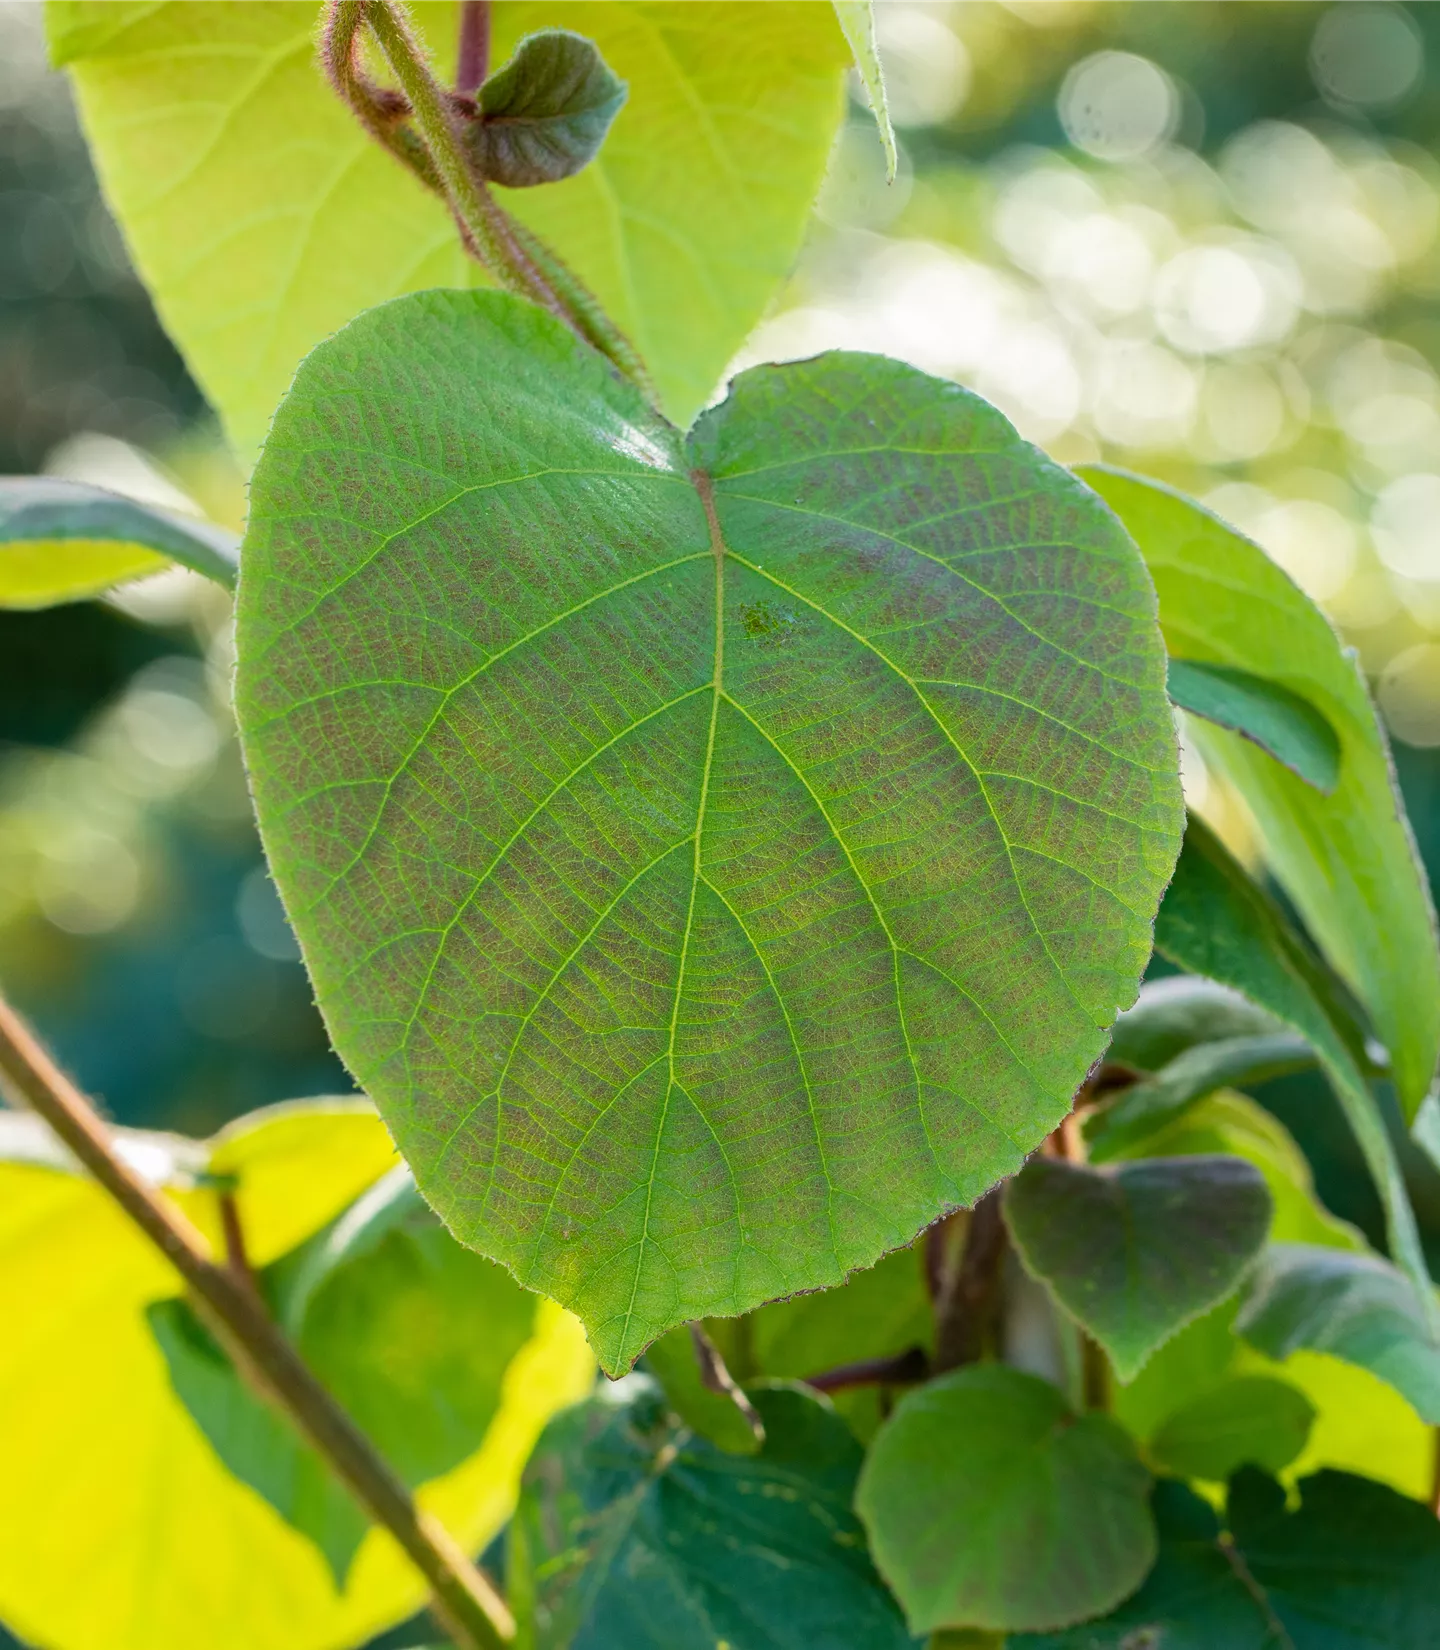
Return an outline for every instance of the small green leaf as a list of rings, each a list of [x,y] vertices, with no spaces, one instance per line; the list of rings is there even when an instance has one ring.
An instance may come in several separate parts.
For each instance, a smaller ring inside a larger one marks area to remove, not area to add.
[[[580,172],[595,156],[626,99],[627,87],[608,68],[592,41],[564,30],[552,29],[524,38],[510,62],[484,82],[477,96],[478,117],[464,127],[465,142],[483,177],[515,189],[556,182]]]
[[[1280,1361],[1301,1348],[1327,1353],[1374,1372],[1400,1392],[1426,1422],[1440,1423],[1440,1349],[1417,1305],[1412,1285],[1398,1270],[1379,1257],[1302,1244],[1274,1244],[1266,1252],[1248,1283],[1235,1331],[1268,1356]]]
[[[1284,1490],[1254,1469],[1245,1469],[1232,1482],[1223,1524],[1209,1505],[1179,1483],[1161,1481],[1155,1489],[1155,1513],[1160,1532],[1159,1559],[1143,1587],[1107,1619],[1055,1635],[1011,1637],[1008,1650],[1323,1650],[1419,1650],[1440,1642],[1440,1524],[1428,1510],[1369,1480],[1329,1470],[1301,1480],[1299,1509],[1288,1512]]]
[[[1262,670],[1266,679],[1297,695],[1326,719],[1341,742],[1340,778],[1332,795],[1325,797],[1247,740],[1225,729],[1196,724],[1191,727],[1203,756],[1238,788],[1258,824],[1266,860],[1336,968],[1364,1004],[1392,1060],[1396,1090],[1406,1117],[1413,1119],[1435,1076],[1440,1040],[1440,959],[1432,902],[1395,783],[1388,747],[1354,654],[1344,649],[1325,615],[1258,546],[1191,501],[1155,483],[1099,467],[1084,465],[1078,473],[1107,500],[1136,539],[1156,582],[1161,623],[1172,655],[1242,671]]]
[[[262,833],[338,1050],[389,1121],[424,1193],[460,1238],[583,1316],[605,1370],[618,1374],[671,1326],[842,1281],[1012,1171],[1065,1113],[1150,956],[1152,914],[1172,866],[1180,809],[1172,717],[1143,566],[1105,508],[968,391],[880,357],[841,354],[745,373],[685,441],[552,317],[507,295],[427,293],[372,310],[306,358],[253,481],[238,625],[237,702]]]
[[[1284,1023],[1249,1001],[1244,995],[1216,981],[1192,975],[1177,975],[1144,982],[1135,1005],[1117,1017],[1106,1059],[1152,1074],[1196,1044],[1272,1035],[1286,1031]]]
[[[239,541],[226,530],[91,486],[46,478],[0,478],[0,608],[35,609],[91,597],[114,585],[162,571],[173,561],[229,587],[235,582]]]
[[[1058,1391],[1042,1380],[996,1364],[956,1370],[905,1396],[878,1435],[862,1469],[855,1504],[869,1535],[877,1566],[897,1593],[915,1632],[960,1625],[1011,1631],[1065,1626],[1111,1608],[1139,1584],[1155,1557],[1155,1532],[1147,1502],[1149,1479],[1127,1434],[1105,1413],[1073,1414]]]
[[[732,1454],[755,1454],[764,1442],[764,1429],[756,1410],[740,1389],[719,1391],[706,1384],[699,1359],[699,1352],[691,1326],[683,1324],[652,1344],[645,1355],[644,1366],[658,1382],[672,1411],[694,1432]]]
[[[1361,1069],[1363,1032],[1347,1009],[1342,992],[1269,894],[1253,882],[1210,830],[1192,816],[1179,863],[1155,925],[1155,948],[1175,964],[1233,987],[1285,1021],[1310,1042],[1319,1057],[1368,1165],[1384,1206],[1391,1252],[1412,1278],[1424,1308],[1440,1334],[1440,1320],[1413,1211],[1394,1150],[1374,1096]]]
[[[1316,1412],[1304,1394],[1287,1382],[1266,1376],[1237,1376],[1224,1381],[1172,1411],[1149,1440],[1148,1452],[1155,1466],[1181,1477],[1221,1482],[1247,1464],[1276,1474],[1289,1464],[1304,1450]]]
[[[1231,1293],[1266,1238],[1272,1213],[1269,1192],[1260,1171],[1236,1156],[1180,1157],[1129,1162],[1104,1170],[1037,1155],[1005,1188],[1004,1211],[1009,1230],[1026,1268],[1107,1351],[1121,1380],[1132,1380],[1159,1344]]]
[[[1249,1085],[1312,1067],[1317,1063],[1314,1051],[1304,1038],[1283,1031],[1265,1035],[1234,1038],[1197,1044],[1183,1051],[1153,1076],[1120,1092],[1110,1104],[1089,1114],[1083,1126],[1092,1162],[1101,1163],[1118,1155],[1185,1110],[1189,1105],[1222,1087]]]
[[[898,154],[895,136],[887,104],[883,72],[876,36],[873,4],[871,0],[833,0],[834,9],[852,53],[873,113],[885,155],[887,180],[893,183],[897,172]]]
[[[487,277],[462,249],[447,207],[368,136],[327,84],[315,61],[316,4],[194,4],[191,0],[50,0],[45,12],[53,57],[68,66],[104,193],[164,323],[248,466],[302,357],[358,314],[402,293],[483,283]],[[669,417],[684,425],[711,397],[721,375],[793,267],[842,115],[845,43],[831,8],[801,0],[772,0],[737,13],[728,5],[579,4],[571,0],[544,9],[508,4],[491,7],[494,61],[504,61],[539,23],[565,25],[592,39],[630,94],[598,157],[574,178],[509,196],[505,206],[570,265],[641,354]],[[452,81],[459,6],[422,0],[409,9],[443,79]]]
[[[549,1424],[525,1472],[520,1504],[510,1530],[508,1578],[524,1644],[542,1650],[583,1645],[589,1650],[714,1650],[719,1644],[782,1650],[911,1650],[904,1623],[866,1555],[863,1533],[849,1509],[862,1450],[827,1403],[798,1389],[757,1387],[752,1395],[766,1427],[766,1446],[755,1456],[730,1455],[673,1423],[652,1383],[638,1377],[625,1404],[605,1396],[567,1411]]]
[[[1172,701],[1184,710],[1233,731],[1260,747],[1324,795],[1332,794],[1339,779],[1341,747],[1333,726],[1311,703],[1281,685],[1242,669],[1172,657],[1168,667],[1168,688]]]

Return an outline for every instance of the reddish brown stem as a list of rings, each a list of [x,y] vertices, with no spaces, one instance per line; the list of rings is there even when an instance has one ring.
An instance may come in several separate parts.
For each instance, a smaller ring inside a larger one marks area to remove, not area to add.
[[[482,85],[488,74],[490,53],[491,11],[489,0],[461,0],[456,76],[456,92],[465,96],[471,95]]]
[[[934,1364],[936,1374],[979,1360],[995,1339],[999,1316],[1001,1271],[1007,1240],[1001,1209],[1002,1186],[997,1186],[980,1199],[970,1213],[959,1263],[943,1280],[935,1304],[936,1338]]]
[[[921,1348],[915,1347],[897,1355],[861,1360],[802,1378],[804,1382],[816,1390],[827,1393],[867,1386],[915,1385],[925,1381],[930,1373],[929,1360]]]

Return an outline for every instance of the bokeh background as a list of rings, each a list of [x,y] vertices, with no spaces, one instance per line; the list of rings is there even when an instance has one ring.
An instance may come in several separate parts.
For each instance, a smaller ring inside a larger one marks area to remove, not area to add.
[[[1119,3],[881,0],[878,26],[902,155],[891,185],[859,85],[803,261],[744,360],[801,355],[835,345],[881,350],[974,386],[1062,462],[1102,457],[1182,486],[1254,536],[1334,618],[1372,678],[1431,877],[1440,869],[1440,4]],[[351,1087],[329,1049],[259,851],[227,703],[232,657],[227,601],[197,578],[177,571],[96,602],[0,618],[0,980],[117,1120],[202,1133],[258,1103]],[[64,79],[46,68],[37,0],[0,0],[0,472],[65,474],[241,525],[244,484],[133,274],[88,162]],[[1328,1203],[1380,1238],[1379,1214],[1330,1098],[1319,1084],[1295,1078],[1260,1095],[1303,1139]],[[1244,822],[1213,778],[1189,761],[1187,793],[1243,843]],[[1411,1152],[1407,1161],[1435,1260],[1440,1264],[1440,1178]]]

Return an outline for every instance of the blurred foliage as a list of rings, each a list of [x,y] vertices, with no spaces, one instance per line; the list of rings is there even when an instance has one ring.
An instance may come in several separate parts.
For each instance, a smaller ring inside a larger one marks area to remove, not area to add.
[[[885,0],[877,21],[901,155],[893,186],[859,85],[801,268],[742,359],[795,357],[836,345],[881,350],[974,386],[1063,462],[1105,458],[1182,486],[1253,535],[1330,613],[1359,651],[1399,745],[1396,762],[1432,880],[1440,867],[1440,5],[1025,0],[919,4]],[[231,721],[228,605],[193,576],[173,572],[100,602],[0,618],[0,975],[83,1082],[123,1120],[202,1133],[262,1101],[345,1088],[260,857]],[[0,0],[0,472],[49,470],[239,525],[243,488],[129,264],[94,182],[63,80],[45,70],[38,4]],[[1324,1084],[1301,1075],[1256,1091],[1305,1145],[1323,1201],[1379,1238],[1379,1208]],[[1440,1259],[1440,1176],[1411,1151],[1405,1167],[1437,1263]],[[1187,755],[1189,798],[1234,837],[1245,829],[1230,797]]]

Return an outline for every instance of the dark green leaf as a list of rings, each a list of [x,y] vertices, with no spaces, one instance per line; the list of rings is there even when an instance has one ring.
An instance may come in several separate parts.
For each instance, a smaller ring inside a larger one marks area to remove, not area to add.
[[[1197,818],[1190,818],[1184,848],[1155,926],[1155,948],[1175,964],[1233,987],[1292,1026],[1315,1049],[1363,1153],[1386,1210],[1390,1251],[1411,1276],[1427,1313],[1440,1326],[1416,1222],[1395,1153],[1374,1096],[1362,1071],[1363,1031],[1348,1010],[1343,993],[1268,893],[1253,882],[1210,830]]]
[[[628,89],[608,68],[592,41],[565,30],[551,28],[523,39],[513,58],[482,85],[477,100],[480,116],[465,128],[466,143],[484,178],[516,189],[556,182],[580,172],[594,157],[624,103]]]
[[[1280,1361],[1301,1348],[1329,1354],[1372,1371],[1398,1390],[1427,1422],[1440,1423],[1440,1348],[1417,1306],[1413,1285],[1397,1270],[1379,1257],[1304,1244],[1275,1244],[1268,1249],[1247,1285],[1244,1301],[1235,1330],[1264,1354]]]
[[[1323,794],[1332,794],[1339,780],[1341,747],[1333,726],[1314,705],[1282,685],[1235,667],[1171,657],[1168,670],[1168,686],[1171,700],[1185,710],[1235,732],[1262,748]]]
[[[412,1487],[440,1476],[478,1449],[501,1406],[504,1371],[536,1330],[537,1302],[498,1267],[458,1245],[419,1198],[403,1166],[376,1184],[323,1234],[259,1274],[258,1286],[315,1373],[403,1480]],[[251,1392],[184,1301],[159,1301],[148,1313],[176,1392],[232,1474],[253,1487],[322,1549],[340,1584],[368,1525],[354,1509],[353,1500],[285,1420]]]
[[[309,1537],[324,1555],[338,1590],[370,1525],[354,1499],[319,1454],[301,1442],[292,1423],[241,1381],[230,1361],[184,1300],[157,1301],[146,1309],[147,1320],[164,1357],[172,1388],[230,1473],[259,1493],[289,1524]]]
[[[547,1650],[713,1650],[720,1643],[742,1650],[908,1650],[911,1644],[898,1611],[866,1557],[864,1536],[849,1507],[862,1451],[826,1403],[797,1389],[757,1387],[751,1394],[766,1426],[766,1445],[755,1457],[730,1455],[672,1423],[654,1387],[645,1381],[627,1404],[603,1397],[565,1412],[549,1425],[530,1461],[510,1536],[508,1578],[524,1644]]]
[[[895,1591],[916,1632],[956,1625],[1015,1631],[1063,1626],[1109,1609],[1138,1585],[1155,1557],[1155,1533],[1147,1502],[1149,1479],[1127,1434],[1103,1412],[1075,1415],[1049,1383],[997,1364],[961,1368],[907,1395],[881,1430],[866,1459],[855,1500],[878,1566]]]
[[[1064,1114],[1150,955],[1150,915],[1171,868],[1179,810],[1171,716],[1143,567],[1108,511],[969,392],[879,357],[840,355],[744,374],[686,443],[555,320],[506,295],[429,293],[375,309],[307,357],[256,472],[240,604],[238,703],[263,834],[338,1049],[385,1116],[425,1192],[459,1236],[583,1317],[604,1368],[619,1372],[673,1324],[839,1282],[1012,1171]]]
[[[1106,1058],[1145,1072],[1157,1072],[1194,1044],[1283,1033],[1286,1025],[1239,993],[1210,979],[1188,975],[1178,975],[1145,982],[1134,1006],[1118,1016]]]
[[[1182,1477],[1222,1482],[1247,1464],[1275,1473],[1290,1464],[1304,1449],[1316,1414],[1313,1405],[1295,1386],[1272,1377],[1239,1375],[1222,1382],[1174,1410],[1153,1434],[1147,1447],[1154,1466]]]
[[[730,1453],[755,1454],[764,1440],[764,1429],[757,1412],[730,1375],[727,1390],[717,1390],[707,1384],[700,1360],[700,1350],[691,1326],[682,1325],[653,1343],[645,1355],[644,1366],[659,1384],[672,1411],[696,1433]],[[718,1357],[712,1342],[708,1344],[709,1355]]]
[[[1089,1114],[1083,1127],[1092,1160],[1099,1163],[1118,1155],[1185,1110],[1194,1101],[1228,1085],[1242,1087],[1315,1066],[1317,1057],[1306,1039],[1284,1030],[1264,1035],[1239,1037],[1197,1044],[1179,1054],[1152,1077],[1124,1089],[1110,1104]]]
[[[1266,859],[1327,955],[1363,1002],[1391,1056],[1398,1095],[1407,1118],[1413,1118],[1434,1079],[1440,1040],[1440,960],[1432,901],[1397,791],[1386,741],[1354,653],[1343,648],[1327,617],[1261,549],[1194,502],[1158,484],[1098,467],[1083,466],[1080,473],[1114,508],[1134,536],[1155,579],[1163,631],[1172,655],[1263,674],[1313,706],[1337,732],[1343,753],[1335,794],[1324,797],[1238,734],[1196,722],[1191,727],[1204,758],[1238,788],[1257,823]]]
[[[1008,1650],[1426,1650],[1440,1641],[1440,1523],[1425,1508],[1372,1481],[1328,1470],[1300,1481],[1301,1506],[1289,1513],[1281,1487],[1249,1468],[1232,1482],[1223,1533],[1214,1509],[1177,1482],[1156,1485],[1155,1510],[1161,1536],[1159,1560],[1140,1591],[1107,1618],[1059,1635],[1011,1637]]]
[[[90,597],[117,583],[163,570],[171,562],[179,563],[228,587],[235,583],[238,551],[236,536],[222,529],[88,485],[42,477],[0,478],[0,607],[33,609]]]
[[[1124,1163],[1104,1170],[1037,1155],[1006,1187],[1004,1209],[1011,1235],[1028,1271],[1047,1285],[1059,1303],[1106,1349],[1121,1380],[1132,1380],[1156,1348],[1186,1324],[1228,1296],[1265,1240],[1271,1217],[1271,1200],[1263,1175],[1247,1161],[1229,1156],[1172,1157]]]

